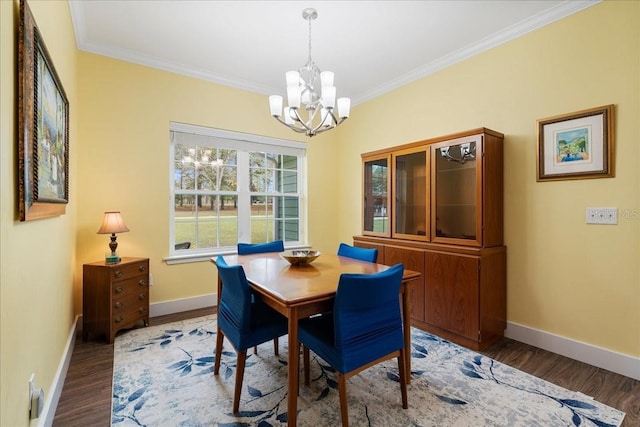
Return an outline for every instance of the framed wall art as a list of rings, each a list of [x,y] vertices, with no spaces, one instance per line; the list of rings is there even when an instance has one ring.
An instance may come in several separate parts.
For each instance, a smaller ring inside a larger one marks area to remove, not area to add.
[[[25,221],[61,215],[65,214],[67,204],[69,200],[69,104],[64,90],[26,0],[21,0],[18,51],[18,127],[19,131],[18,146],[19,177],[18,181],[19,207],[20,220]]]
[[[605,178],[614,176],[614,105],[605,106],[539,120],[537,122],[537,181],[581,179],[588,178]]]

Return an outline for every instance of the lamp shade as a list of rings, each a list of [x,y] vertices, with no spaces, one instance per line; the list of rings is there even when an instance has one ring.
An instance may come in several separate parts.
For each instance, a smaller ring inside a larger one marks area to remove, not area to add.
[[[105,212],[104,215],[103,221],[97,233],[98,234],[112,234],[125,232],[129,231],[123,220],[121,213],[118,211],[114,211],[110,212]]]

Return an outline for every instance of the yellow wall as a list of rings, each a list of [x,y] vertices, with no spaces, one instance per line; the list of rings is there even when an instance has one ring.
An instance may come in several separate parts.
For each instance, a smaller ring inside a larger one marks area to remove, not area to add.
[[[169,265],[162,261],[169,251],[169,125],[171,121],[291,139],[298,136],[268,116],[268,97],[88,53],[79,53],[79,102],[81,106],[78,152],[80,171],[78,194],[81,201],[78,211],[78,256],[75,300],[77,313],[81,312],[81,264],[101,259],[107,250],[108,236],[96,234],[105,210],[120,210],[130,231],[118,237],[120,255],[149,257],[154,283],[150,293],[151,303],[215,293],[217,276],[213,265],[209,262]],[[307,146],[309,174],[309,220],[311,226],[310,241],[319,250],[334,250],[337,233],[338,216],[327,214],[326,201],[334,198],[338,178],[329,169],[335,157],[332,133],[310,139]]]
[[[43,388],[48,398],[74,319],[73,294],[72,286],[76,254],[75,239],[77,198],[77,147],[76,54],[75,41],[67,2],[30,1],[29,4],[67,95],[70,105],[70,200],[64,216],[28,222],[19,222],[17,214],[17,86],[17,50],[19,1],[0,1],[0,104],[0,216],[1,220],[0,245],[0,426],[29,426],[28,403],[28,380],[34,372],[36,385]]]
[[[341,182],[361,182],[358,156],[361,152],[486,126],[505,134],[505,243],[507,247],[508,321],[629,355],[640,357],[640,226],[639,185],[640,155],[637,134],[640,112],[640,2],[607,1],[357,107],[350,122],[340,129],[338,145],[342,151],[337,161]],[[607,104],[616,104],[616,178],[536,183],[536,120]],[[353,202],[361,192],[359,185],[340,193],[340,204],[345,207],[340,223],[340,237],[344,238],[359,231],[361,204]],[[616,207],[629,215],[620,215],[618,226],[585,225],[585,207]]]

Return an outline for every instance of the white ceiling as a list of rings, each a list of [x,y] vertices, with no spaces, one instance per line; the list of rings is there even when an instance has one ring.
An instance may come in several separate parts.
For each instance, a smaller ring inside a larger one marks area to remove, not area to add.
[[[265,94],[285,94],[284,72],[304,66],[308,56],[308,22],[302,18],[302,9],[313,6],[318,12],[318,19],[312,21],[312,58],[321,70],[334,70],[338,96],[351,97],[354,105],[370,99],[595,4],[601,0],[529,0],[367,1],[257,1],[151,0],[69,0],[78,49]]]

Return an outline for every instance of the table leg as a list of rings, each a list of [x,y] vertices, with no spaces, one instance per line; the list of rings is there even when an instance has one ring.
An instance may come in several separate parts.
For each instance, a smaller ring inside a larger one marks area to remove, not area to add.
[[[407,383],[410,384],[411,380],[411,330],[410,295],[411,281],[405,283],[402,295],[403,326],[404,328],[404,341],[405,349],[404,353],[405,359],[405,368]]]
[[[289,312],[288,321],[288,344],[289,348],[288,357],[288,399],[287,418],[289,427],[295,427],[297,420],[297,407],[299,372],[298,323],[298,314],[296,308],[291,308]]]

